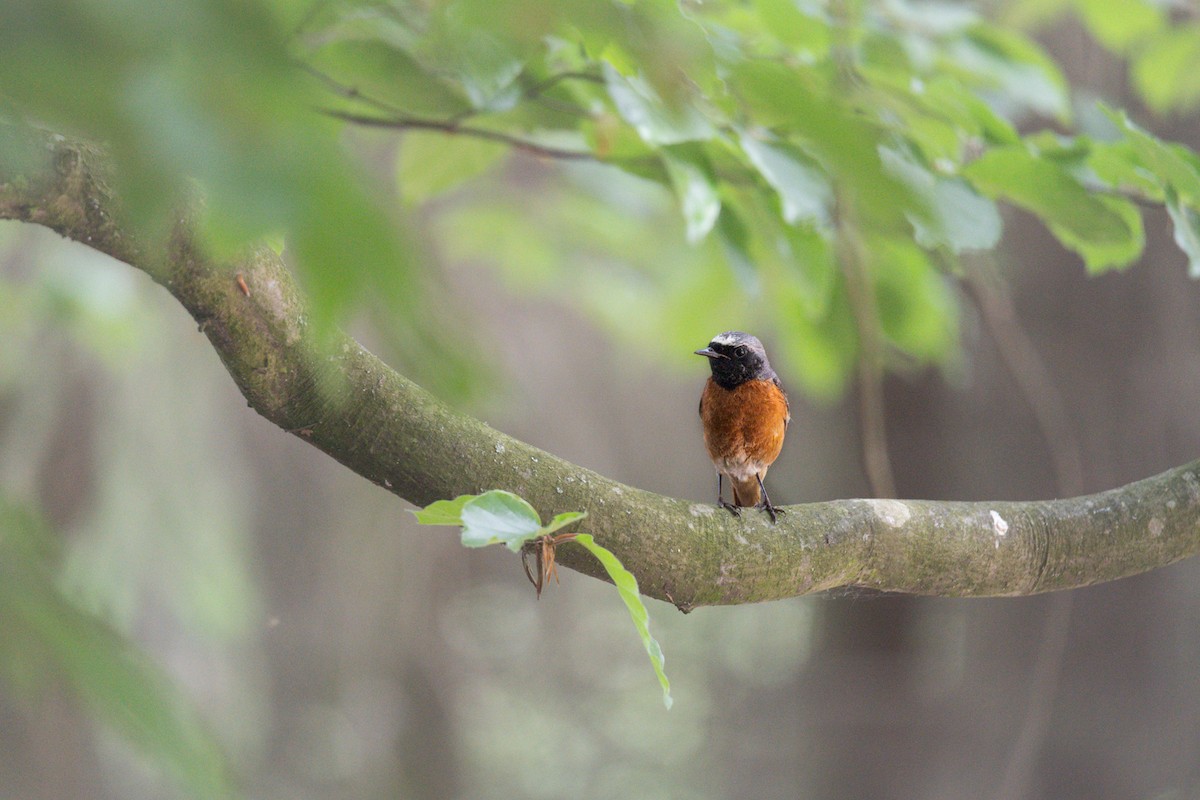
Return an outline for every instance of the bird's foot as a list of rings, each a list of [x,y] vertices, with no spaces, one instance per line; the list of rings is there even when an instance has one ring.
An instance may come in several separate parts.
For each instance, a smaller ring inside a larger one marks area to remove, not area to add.
[[[740,507],[723,500],[719,500],[718,503],[719,507],[729,510],[732,515],[736,517],[740,517]]]
[[[755,507],[764,510],[767,512],[773,524],[777,522],[777,516],[786,513],[785,509],[773,506],[770,502],[762,502]]]

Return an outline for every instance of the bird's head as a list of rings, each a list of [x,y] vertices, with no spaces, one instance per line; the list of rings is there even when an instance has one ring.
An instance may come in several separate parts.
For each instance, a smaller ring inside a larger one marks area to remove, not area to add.
[[[709,359],[714,380],[721,386],[731,389],[748,380],[770,380],[775,378],[776,374],[769,364],[763,345],[757,337],[740,331],[728,331],[715,336],[706,348],[694,352]]]

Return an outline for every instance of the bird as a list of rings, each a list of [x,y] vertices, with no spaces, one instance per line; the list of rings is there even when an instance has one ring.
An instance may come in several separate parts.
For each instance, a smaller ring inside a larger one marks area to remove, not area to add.
[[[711,372],[702,392],[699,407],[705,446],[717,472],[717,505],[739,517],[741,508],[753,506],[765,510],[774,524],[782,510],[771,503],[763,481],[769,467],[779,456],[790,419],[789,403],[777,375],[770,365],[763,345],[757,337],[741,331],[727,331],[714,337],[707,347],[693,352],[709,359]],[[733,493],[733,503],[724,501],[723,479],[729,477]]]

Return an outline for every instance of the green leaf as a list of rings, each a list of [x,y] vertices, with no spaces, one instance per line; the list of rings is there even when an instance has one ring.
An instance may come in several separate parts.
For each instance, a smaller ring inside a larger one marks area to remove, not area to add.
[[[1193,205],[1200,205],[1200,169],[1196,167],[1195,157],[1181,146],[1158,139],[1134,123],[1122,112],[1109,111],[1109,115],[1121,125],[1143,166],[1153,174],[1162,185],[1172,187],[1184,200]]]
[[[481,495],[461,495],[452,500],[435,501],[424,508],[412,511],[419,524],[464,526],[464,546],[479,547],[499,543],[509,544],[511,549],[520,549],[510,544],[515,541],[520,544],[536,535],[552,533],[587,516],[587,512],[564,512],[557,515],[545,526],[541,526],[535,510],[519,496],[502,490],[494,490]],[[469,524],[472,528],[469,543],[466,528]]]
[[[1053,224],[1049,225],[1051,232],[1066,245],[1080,254],[1088,271],[1095,274],[1115,268],[1123,268],[1133,263],[1141,255],[1145,242],[1143,222],[1140,210],[1131,202],[1121,198],[1100,196],[1096,198],[1112,214],[1122,220],[1121,230],[1129,235],[1125,238],[1116,238],[1110,241],[1087,239],[1076,239],[1074,230],[1059,227]]]
[[[463,12],[464,4],[452,0],[435,6],[424,35],[417,46],[416,52],[423,65],[432,73],[449,73],[460,81],[473,107],[480,110],[497,111],[512,108],[521,99],[521,89],[517,81],[524,63],[508,42],[480,27],[476,27]]]
[[[883,169],[878,152],[881,134],[858,109],[850,106],[850,99],[826,83],[822,74],[816,71],[800,72],[777,63],[747,62],[732,67],[730,83],[762,126],[789,126],[806,153],[812,155],[830,175],[837,175],[840,193],[839,202],[853,203],[865,224],[898,231],[908,228],[906,214],[922,213],[919,199]]]
[[[609,94],[619,114],[635,128],[644,141],[650,144],[670,145],[711,139],[716,134],[716,130],[703,114],[684,101],[670,106],[661,98],[647,82],[636,76],[626,78],[606,62],[604,72]]]
[[[541,534],[550,534],[587,516],[587,511],[581,512],[565,512],[558,514],[545,526],[541,530]]]
[[[740,216],[728,202],[723,208],[717,224],[717,239],[720,243],[725,262],[741,284],[750,287],[756,286],[758,280],[755,260],[750,250],[752,243],[749,230]]]
[[[1188,257],[1188,273],[1191,278],[1200,280],[1200,215],[1191,207],[1184,204],[1174,192],[1168,192],[1166,206],[1174,227],[1174,241]]]
[[[1120,190],[1130,190],[1141,194],[1154,201],[1162,201],[1164,197],[1164,185],[1158,178],[1144,163],[1132,141],[1126,139],[1121,141],[1092,143],[1086,164],[1103,183]]]
[[[768,142],[744,132],[740,135],[740,143],[743,151],[770,186],[775,189],[781,199],[783,219],[790,224],[806,221],[822,225],[829,225],[829,208],[832,203],[832,191],[827,177],[818,166],[796,149],[783,143]]]
[[[419,524],[432,525],[462,525],[462,511],[467,502],[475,499],[478,495],[465,494],[459,496],[452,500],[440,500],[430,504],[423,508],[411,511]]]
[[[956,350],[958,324],[957,307],[946,278],[935,266],[928,254],[909,239],[870,239],[867,243],[874,275],[877,310],[881,327],[890,342],[903,351],[924,362],[942,362]]]
[[[467,547],[480,547],[500,543],[505,544],[512,552],[518,552],[524,543],[542,533],[540,521],[536,511],[528,502],[513,493],[502,490],[491,490],[468,501],[462,508],[462,544]]]
[[[228,258],[265,234],[285,232],[291,256],[312,299],[310,322],[323,331],[368,291],[388,296],[400,309],[417,306],[419,294],[410,282],[409,248],[385,211],[380,189],[362,175],[338,138],[338,127],[316,110],[335,94],[300,70],[285,33],[263,4],[181,0],[168,4],[133,2],[80,7],[68,0],[10,0],[0,4],[0,66],[6,98],[28,118],[105,144],[114,164],[113,185],[132,224],[152,248],[165,237],[174,217],[164,209],[180,207],[185,197],[204,196],[199,223],[205,249],[217,260]]]
[[[578,534],[574,540],[594,555],[601,563],[617,588],[621,597],[642,640],[662,689],[664,705],[669,709],[674,702],[670,694],[670,686],[664,670],[664,658],[661,647],[649,632],[648,612],[641,598],[636,579],[609,550],[595,543],[591,534]]]
[[[1132,67],[1133,82],[1149,107],[1160,113],[1172,111],[1193,112],[1200,104],[1200,23],[1193,23],[1165,30],[1145,41]]]
[[[721,205],[711,168],[703,155],[691,147],[680,145],[662,150],[660,155],[679,201],[686,225],[686,236],[689,243],[695,244],[703,240],[712,229],[721,211]]]
[[[558,514],[545,526],[541,526],[536,511],[522,498],[504,490],[493,490],[481,495],[463,495],[451,501],[437,501],[414,513],[420,523],[436,525],[463,523],[462,542],[464,546],[478,547],[502,543],[518,553],[524,543],[536,537],[554,532],[586,517],[586,512],[565,512]],[[668,681],[663,668],[664,658],[661,648],[649,632],[648,613],[641,599],[636,579],[609,550],[595,543],[591,535],[580,533],[572,540],[582,545],[599,560],[612,580],[628,610],[646,649],[663,690],[664,703],[668,709],[672,704]]]
[[[993,149],[964,169],[963,174],[980,192],[992,197],[1001,197],[1041,217],[1061,242],[1081,255],[1090,270],[1095,271],[1110,267],[1127,265],[1140,254],[1144,236],[1140,216],[1133,205],[1117,198],[1099,197],[1090,192],[1064,167],[1050,160],[1036,156],[1024,147],[1005,147]]]
[[[400,148],[397,164],[397,174],[401,196],[406,203],[421,203],[484,173],[495,165],[509,150],[504,144],[463,135],[436,133],[413,132],[405,135]]]
[[[986,141],[996,144],[1013,144],[1019,141],[1019,137],[1010,121],[1004,118],[960,80],[944,75],[939,75],[921,83],[922,89],[918,96],[924,102],[926,113],[945,116],[964,132],[982,137]]]
[[[385,112],[377,103],[396,112],[435,117],[446,117],[461,113],[471,107],[460,87],[425,69],[410,55],[388,42],[374,38],[340,40],[336,38],[307,54],[307,63],[321,74],[343,85],[354,87],[354,97],[344,98],[333,92],[327,92],[326,106],[355,112],[381,115]],[[382,29],[384,20],[371,21]],[[384,32],[376,29],[375,35],[380,36]]]
[[[789,0],[755,0],[754,5],[759,17],[751,30],[752,34],[764,33],[787,45],[794,51],[813,57],[825,57],[833,38],[829,24],[816,13],[809,13],[804,4]]]
[[[927,248],[945,247],[957,254],[967,250],[983,250],[993,248],[999,240],[1002,229],[1002,221],[994,203],[978,194],[962,179],[941,177],[928,170],[914,159],[894,148],[881,148],[881,155],[889,172],[904,182],[917,195],[923,198],[930,213],[924,216],[911,215],[910,219],[918,242]]]
[[[1162,28],[1166,21],[1163,5],[1142,0],[1073,0],[1091,33],[1107,48],[1118,53],[1125,52],[1142,39]]]
[[[1036,43],[1018,32],[985,22],[974,26],[967,36],[956,39],[946,50],[957,67],[972,72],[996,88],[986,95],[998,107],[1009,116],[1026,109],[1064,121],[1069,118],[1068,85],[1060,70]]]

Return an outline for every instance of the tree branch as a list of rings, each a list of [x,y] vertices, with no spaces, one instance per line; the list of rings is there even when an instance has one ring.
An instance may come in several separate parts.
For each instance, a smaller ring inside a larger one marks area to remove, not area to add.
[[[53,135],[25,136],[26,150],[44,155],[48,170],[15,167],[8,131],[0,131],[0,217],[37,223],[144,270],[169,291],[198,322],[252,408],[274,424],[301,437],[371,481],[416,504],[494,488],[510,489],[528,499],[544,517],[570,509],[590,512],[582,528],[615,553],[638,578],[643,592],[687,610],[700,605],[766,601],[844,586],[947,596],[1016,595],[1088,585],[1169,564],[1200,551],[1200,461],[1101,494],[1057,501],[982,503],[884,500],[847,500],[792,506],[776,526],[754,512],[735,518],[708,503],[669,498],[623,485],[512,438],[451,409],[385,365],[348,336],[336,334],[331,347],[322,348],[306,319],[305,301],[280,259],[267,249],[256,250],[233,264],[216,264],[204,255],[183,219],[162,248],[141,247],[117,222],[120,208],[107,182],[107,162],[96,150]],[[562,546],[558,563],[598,577],[601,568],[580,548]]]
[[[461,135],[498,142],[538,156],[564,160],[599,160],[598,156],[588,151],[563,149],[520,138],[498,131],[466,125],[456,120],[437,120],[398,115],[389,117],[379,117],[332,109],[323,109],[322,113],[340,120],[366,127],[386,128],[403,131],[408,130],[430,130],[452,135]]]

